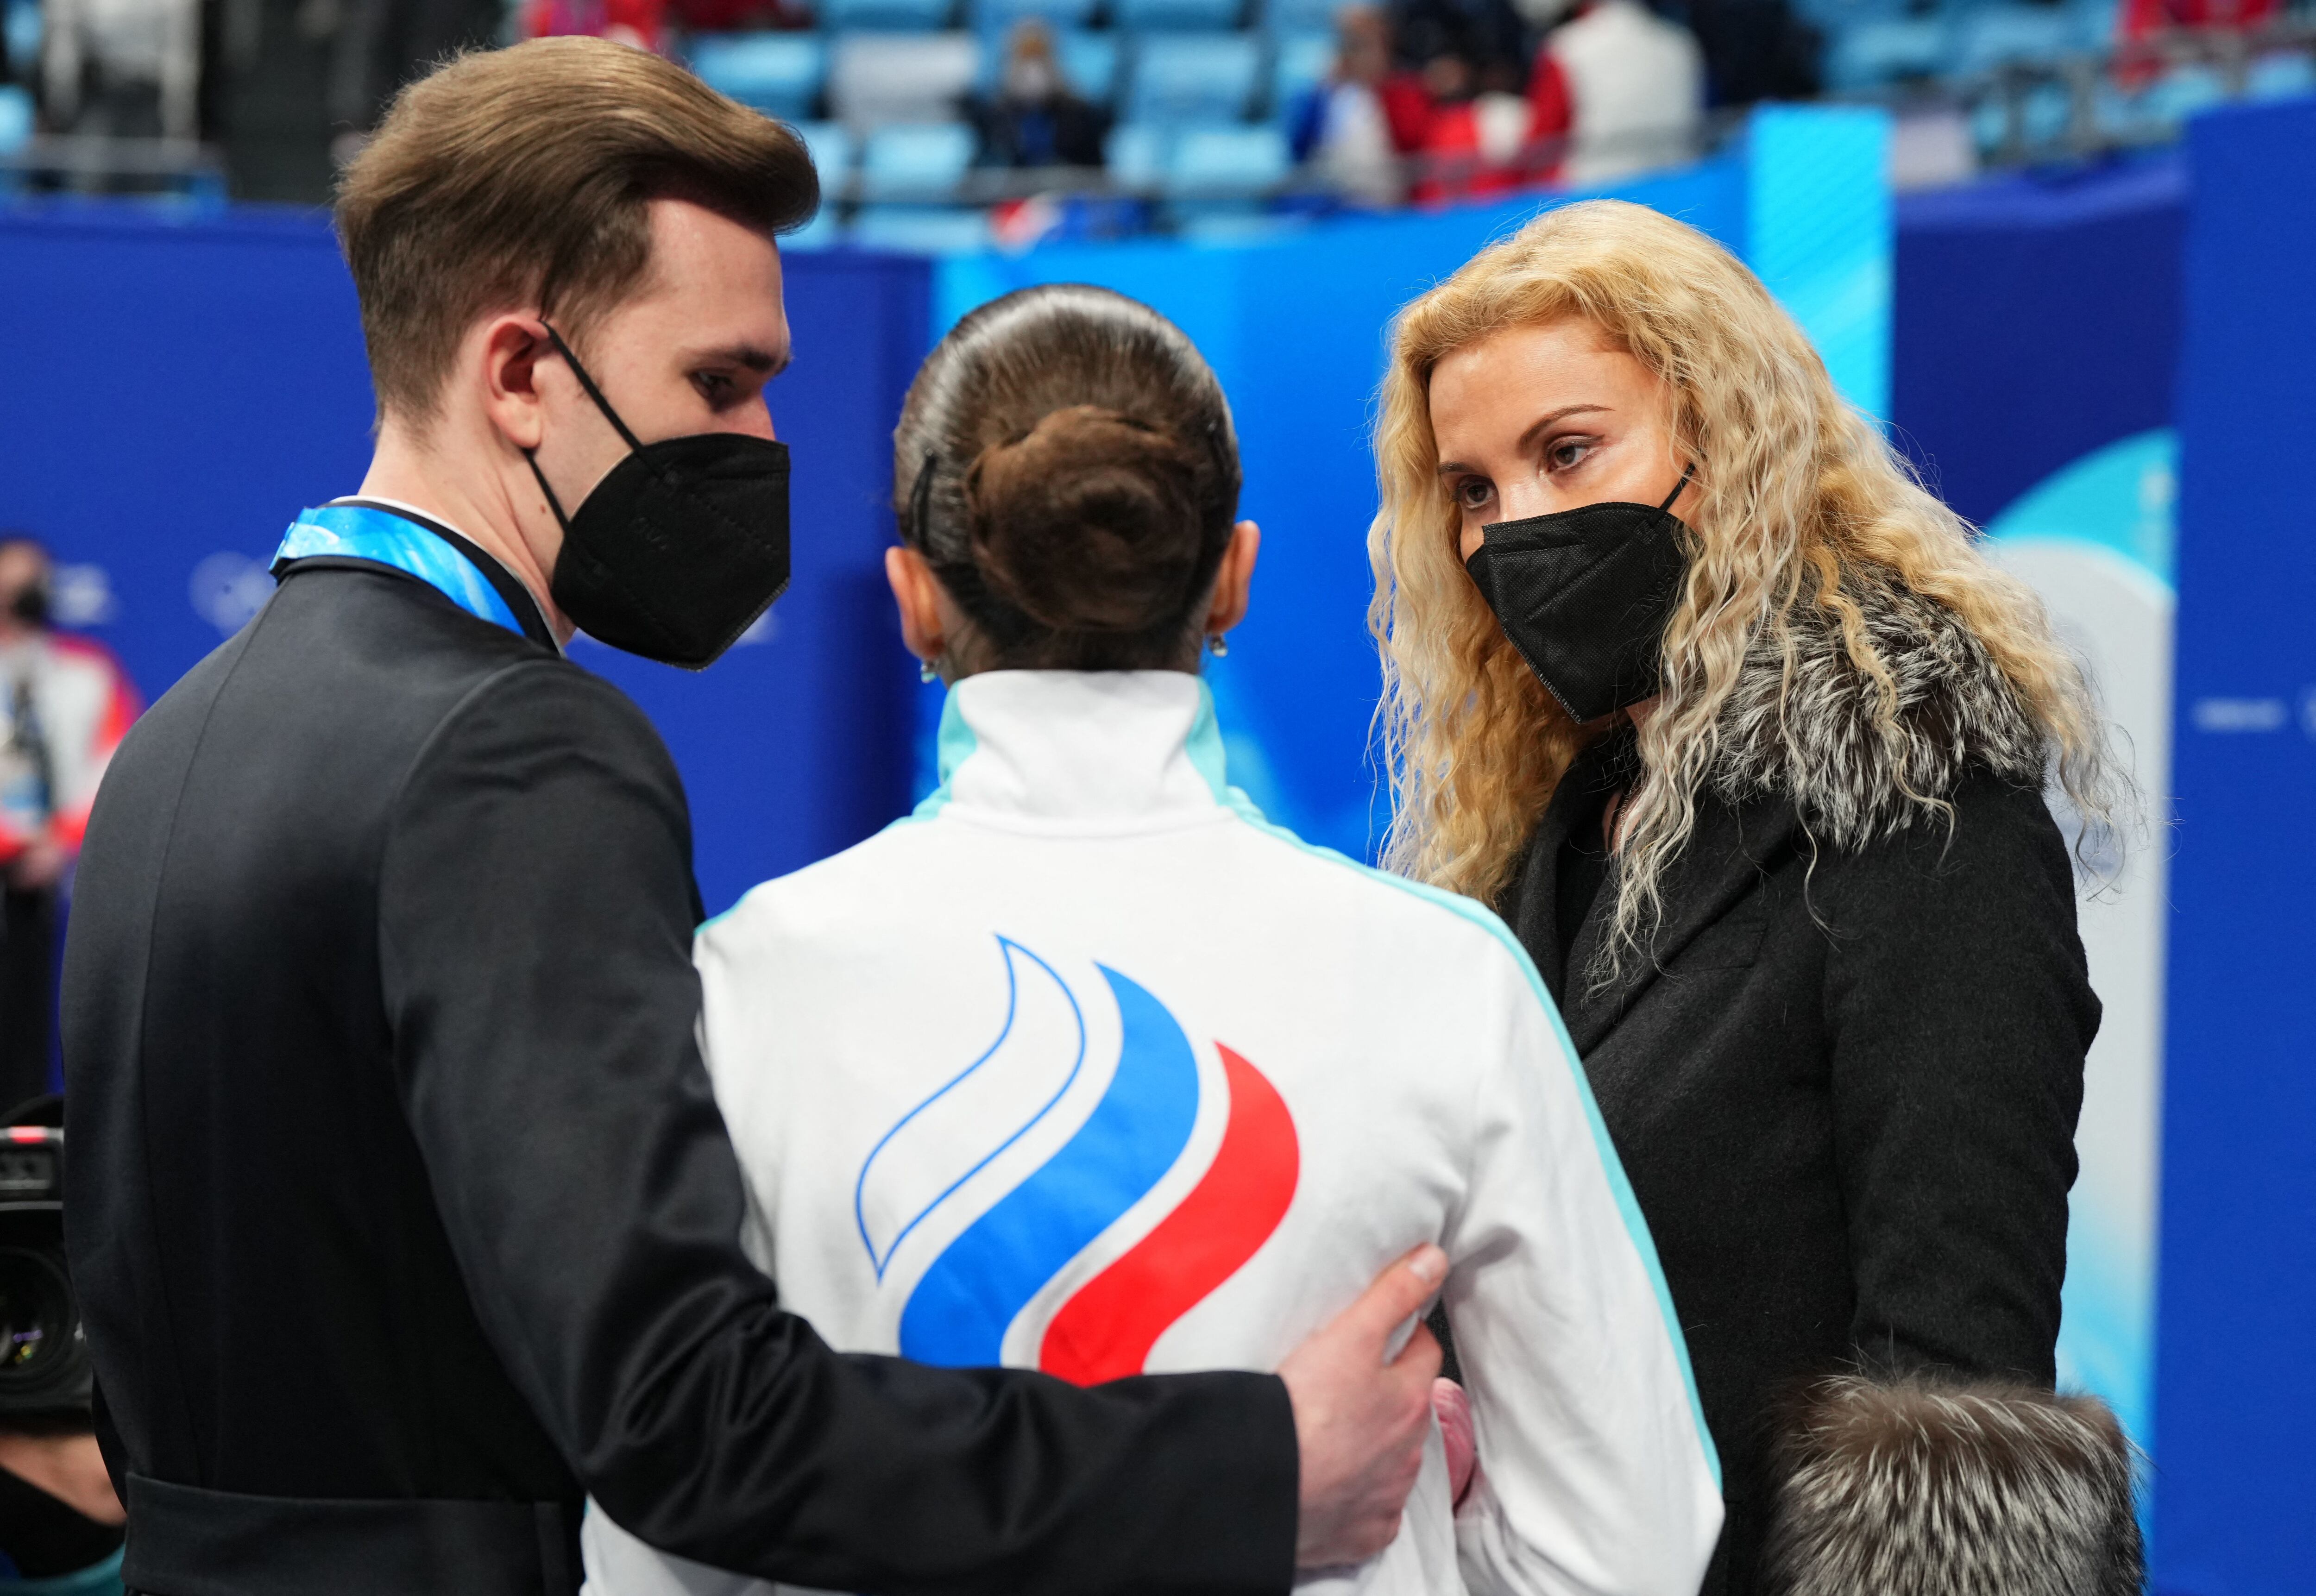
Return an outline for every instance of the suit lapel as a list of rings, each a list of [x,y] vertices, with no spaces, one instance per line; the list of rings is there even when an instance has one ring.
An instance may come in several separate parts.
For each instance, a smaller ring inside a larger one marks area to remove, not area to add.
[[[1605,890],[1585,920],[1571,951],[1561,998],[1564,1021],[1579,1056],[1589,1055],[1695,937],[1724,916],[1754,887],[1768,864],[1798,827],[1791,802],[1736,807],[1701,793],[1693,835],[1661,878],[1662,917],[1647,952],[1626,955],[1620,973],[1605,989],[1591,992],[1586,973],[1612,923],[1613,896]]]

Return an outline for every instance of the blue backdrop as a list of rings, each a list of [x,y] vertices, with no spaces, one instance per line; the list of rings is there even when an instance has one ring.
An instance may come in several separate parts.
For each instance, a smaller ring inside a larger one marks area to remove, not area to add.
[[[2176,789],[2177,794],[2160,1303],[2159,1464],[2154,1546],[2159,1587],[2177,1596],[2287,1596],[2316,1581],[2316,549],[2303,468],[2316,425],[2316,299],[2307,268],[2316,258],[2316,103],[2211,114],[2192,127],[2178,422],[2180,447]]]
[[[147,695],[156,695],[244,620],[272,589],[263,565],[298,509],[355,489],[368,459],[372,409],[354,299],[330,232],[318,218],[245,214],[174,223],[143,211],[80,211],[0,217],[0,347],[9,352],[9,381],[0,385],[0,523],[31,530],[110,584],[109,610],[81,583],[69,597],[103,619],[90,629],[115,647]],[[693,805],[703,896],[720,908],[750,885],[853,843],[905,805],[910,673],[889,620],[880,561],[892,532],[882,494],[889,430],[907,380],[927,345],[928,266],[917,259],[797,254],[786,263],[797,360],[772,393],[776,427],[794,448],[795,581],[762,638],[696,677],[582,644],[577,657],[620,682],[653,715],[682,766]]]

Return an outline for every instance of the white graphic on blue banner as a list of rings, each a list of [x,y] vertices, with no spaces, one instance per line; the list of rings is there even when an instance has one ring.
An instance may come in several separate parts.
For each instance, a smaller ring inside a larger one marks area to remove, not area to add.
[[[2016,502],[1987,527],[1991,555],[2039,593],[2063,638],[2089,664],[2146,807],[2145,825],[2125,835],[2123,853],[2094,859],[2100,878],[2080,904],[2079,923],[2104,1017],[2087,1065],[2084,1104],[2077,1140],[2081,1169],[2072,1196],[2058,1372],[2062,1386],[2091,1391],[2109,1402],[2140,1446],[2151,1449],[2153,1315],[2165,945],[2166,851],[2173,679],[2173,510],[2176,441],[2168,429],[2127,437],[2071,464]],[[2075,834],[2074,816],[2054,799],[2062,825]]]

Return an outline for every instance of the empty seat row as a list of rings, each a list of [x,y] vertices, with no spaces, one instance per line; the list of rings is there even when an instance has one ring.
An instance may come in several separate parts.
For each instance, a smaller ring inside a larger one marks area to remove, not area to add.
[[[1154,192],[1175,199],[1224,199],[1256,196],[1287,180],[1294,166],[1285,135],[1271,126],[1180,129],[1129,122],[1111,130],[1107,149],[1110,179],[1124,188]],[[815,122],[798,126],[829,193],[846,192],[870,204],[937,201],[953,196],[971,167],[976,146],[971,130],[958,124],[895,124],[857,136],[841,123]]]
[[[807,34],[767,33],[700,36],[692,44],[690,65],[709,86],[771,115],[793,121],[811,117],[824,91],[831,117],[856,126],[946,120],[964,94],[995,87],[1002,50],[967,32],[911,35],[855,34],[829,42]],[[1302,34],[1274,40],[1259,34],[1154,36],[1124,42],[1115,34],[1069,31],[1057,36],[1059,67],[1074,92],[1096,104],[1118,106],[1123,120],[1173,123],[1232,121],[1285,107],[1324,76],[1334,48],[1325,34]]]
[[[2103,80],[2091,91],[2088,108],[2092,132],[2102,139],[2127,143],[2168,140],[2189,116],[2231,99],[2224,76],[2211,65],[2189,64],[2172,67],[2136,92]],[[2059,146],[2074,130],[2075,100],[2066,85],[2047,81],[2035,85],[2018,99],[2017,136],[2029,151]],[[2256,102],[2316,95],[2316,59],[2294,50],[2262,56],[2249,65],[2243,86],[2244,96]],[[1999,152],[2012,137],[2011,107],[2004,97],[1991,94],[1979,101],[1972,114],[1973,137],[1982,151]]]
[[[1274,28],[1313,29],[1328,28],[1343,0],[815,0],[815,18],[822,28],[831,31],[931,31],[959,24],[984,31],[1002,30],[1025,18],[1041,18],[1057,28],[1087,28],[1102,19],[1128,31],[1224,31],[1256,22]]]
[[[1868,15],[1830,29],[1824,67],[1827,87],[1839,93],[1868,90],[1911,78],[1978,76],[2012,66],[2050,63],[2072,56],[2095,55],[2111,47],[2114,23],[2111,8],[2101,5],[2080,6],[1985,4],[1951,14]]]

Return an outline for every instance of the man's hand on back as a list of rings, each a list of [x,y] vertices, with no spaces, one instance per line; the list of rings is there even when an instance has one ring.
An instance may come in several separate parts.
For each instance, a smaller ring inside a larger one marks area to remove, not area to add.
[[[1432,1416],[1432,1384],[1442,1361],[1438,1343],[1421,1323],[1395,1359],[1385,1359],[1394,1335],[1421,1310],[1447,1276],[1447,1256],[1429,1243],[1392,1264],[1356,1302],[1296,1348],[1279,1369],[1294,1408],[1300,1456],[1300,1505],[1296,1564],[1306,1568],[1357,1563],[1380,1552],[1396,1535],[1403,1503],[1417,1477]]]

